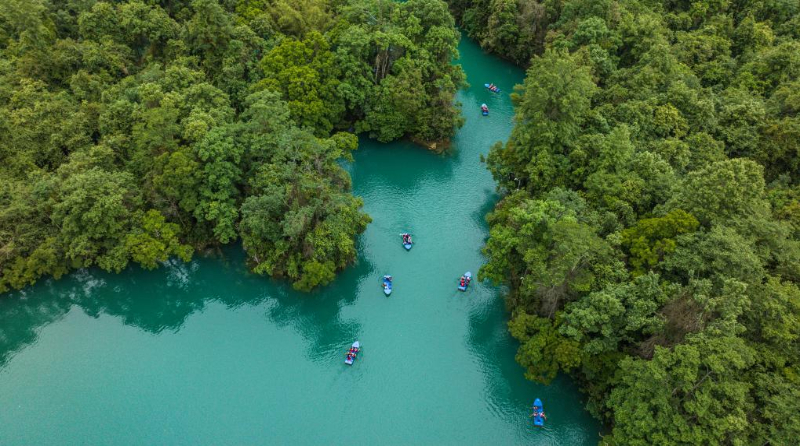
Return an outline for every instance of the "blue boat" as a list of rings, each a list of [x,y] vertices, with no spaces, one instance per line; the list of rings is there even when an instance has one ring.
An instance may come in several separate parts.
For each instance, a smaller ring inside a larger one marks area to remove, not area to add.
[[[488,116],[489,112],[488,106],[485,103],[481,105],[481,112],[483,116]]]
[[[410,234],[406,233],[402,233],[404,234],[401,234],[403,247],[408,251],[412,248],[413,242]]]
[[[467,287],[468,287],[471,280],[471,272],[468,271],[462,276],[463,280],[459,279],[459,283],[458,288],[461,291],[466,291]]]
[[[350,350],[347,352],[346,356],[345,363],[349,365],[352,365],[355,360],[360,352],[360,345],[359,341],[355,341],[352,345]]]
[[[392,278],[390,275],[386,275],[384,276],[383,277],[383,287],[384,293],[387,297],[391,294],[392,290]]]
[[[542,403],[540,399],[536,398],[533,404],[532,411],[533,409],[533,414],[532,414],[534,426],[544,426],[545,416],[543,411],[543,407]]]
[[[492,86],[492,84],[487,84],[489,83],[483,85],[488,89],[493,92],[498,93],[501,91],[497,86]]]

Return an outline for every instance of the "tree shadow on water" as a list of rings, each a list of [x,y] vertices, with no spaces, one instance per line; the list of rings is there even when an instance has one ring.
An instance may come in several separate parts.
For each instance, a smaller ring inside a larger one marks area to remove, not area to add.
[[[355,161],[347,167],[353,181],[355,195],[367,194],[371,191],[381,191],[387,189],[400,191],[407,196],[411,194],[422,185],[429,182],[436,184],[446,184],[450,182],[454,174],[454,164],[449,153],[439,154],[434,153],[419,145],[404,140],[387,143],[383,143],[361,136],[359,140],[359,148],[354,154]]]
[[[270,297],[267,317],[278,327],[291,327],[296,330],[306,339],[309,357],[313,360],[322,360],[332,354],[338,354],[357,337],[361,330],[361,325],[356,320],[346,321],[341,316],[341,309],[354,303],[356,296],[356,285],[371,275],[372,265],[361,256],[357,263],[341,272],[333,283],[321,289],[306,293],[295,291],[285,284],[277,284],[273,282],[267,285]]]
[[[515,413],[529,404],[533,397],[533,390],[535,386],[524,378],[523,369],[514,359],[519,344],[509,335],[507,328],[507,315],[500,295],[496,295],[484,305],[476,306],[469,314],[469,325],[468,346],[475,356],[484,374],[487,388],[487,396],[491,401],[492,405],[504,413]],[[522,392],[521,389],[530,389]]]
[[[68,299],[54,299],[49,289],[53,286],[53,280],[47,280],[41,282],[34,288],[13,292],[0,296],[0,369],[16,354],[26,346],[36,342],[40,328],[60,319],[71,309],[73,303]]]
[[[582,395],[568,376],[561,374],[546,386],[527,380],[524,376],[525,369],[514,360],[519,343],[508,334],[507,323],[508,317],[502,301],[498,295],[494,300],[482,306],[475,307],[470,314],[468,344],[479,364],[484,375],[487,403],[507,419],[514,420],[520,434],[530,444],[549,444],[589,445],[597,442],[595,434],[601,429],[600,424],[585,411],[586,397]],[[532,437],[528,417],[531,404],[536,397],[543,401],[550,420],[546,428]]]
[[[489,227],[488,223],[486,219],[487,215],[494,210],[501,197],[495,190],[486,188],[481,191],[483,195],[482,199],[483,203],[472,215],[474,221],[488,233]]]
[[[360,327],[352,322],[343,322],[339,316],[340,308],[353,302],[354,294],[341,291],[351,281],[339,278],[328,288],[310,293],[296,292],[288,283],[255,275],[247,271],[241,246],[224,248],[221,256],[198,258],[189,263],[171,260],[157,270],[147,271],[134,266],[117,275],[94,269],[79,270],[58,280],[47,279],[21,291],[7,293],[0,298],[0,367],[4,366],[17,353],[36,342],[41,329],[61,319],[75,306],[94,319],[104,315],[116,317],[124,324],[152,334],[178,333],[192,314],[201,312],[211,303],[219,303],[230,309],[264,306],[270,323],[295,329],[308,344],[310,356],[314,357],[324,352],[336,333],[357,333]],[[367,275],[369,264],[344,271],[343,275],[357,281],[360,268]]]

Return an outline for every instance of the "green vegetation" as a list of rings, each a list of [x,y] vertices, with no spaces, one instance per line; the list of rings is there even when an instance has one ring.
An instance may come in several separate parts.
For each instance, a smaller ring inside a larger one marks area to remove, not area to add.
[[[494,146],[486,162],[506,195],[489,218],[492,233],[485,250],[489,260],[480,275],[509,286],[510,331],[522,343],[517,356],[530,379],[547,383],[560,371],[572,373],[589,395],[589,409],[610,426],[602,444],[649,445],[686,444],[723,445],[796,444],[800,434],[800,211],[800,101],[800,10],[797,2],[584,0],[546,1],[455,0],[450,4],[465,29],[486,47],[520,63],[530,63],[525,84],[515,89],[516,125],[508,143]]]
[[[463,29],[488,49],[529,67],[525,84],[516,89],[517,123],[508,143],[494,146],[486,162],[505,195],[489,218],[491,231],[481,276],[509,286],[510,332],[522,343],[517,356],[529,379],[547,383],[561,371],[573,374],[589,396],[589,409],[610,426],[604,444],[647,445],[660,444],[761,445],[795,444],[800,436],[800,101],[800,7],[796,1],[453,0],[449,3]],[[364,132],[384,142],[405,136],[422,141],[446,141],[462,122],[453,96],[465,77],[451,59],[457,56],[455,23],[440,0],[309,0],[288,2],[283,0],[3,0],[0,17],[0,292],[88,265],[119,272],[132,261],[150,269],[172,256],[188,260],[196,249],[241,240],[254,272],[288,278],[301,291],[326,283],[355,257],[355,238],[369,223],[341,165],[358,145],[353,132]]]
[[[298,289],[306,290],[331,281],[336,271],[355,258],[354,240],[371,219],[360,211],[362,202],[350,194],[350,178],[340,165],[357,146],[357,137],[346,131],[367,132],[383,142],[405,136],[424,141],[448,140],[462,121],[453,96],[465,77],[450,61],[457,56],[458,33],[443,1],[413,0],[401,4],[385,0],[300,1],[266,0],[143,0],[121,1],[69,0],[4,0],[0,12],[0,290],[25,287],[45,275],[60,276],[73,269],[95,265],[110,271],[120,271],[132,261],[151,269],[171,256],[189,259],[195,249],[242,240],[254,272],[289,278]]]

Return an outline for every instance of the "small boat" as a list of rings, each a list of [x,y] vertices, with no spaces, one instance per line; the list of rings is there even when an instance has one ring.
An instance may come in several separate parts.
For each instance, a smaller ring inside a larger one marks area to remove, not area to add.
[[[459,282],[458,289],[461,291],[466,291],[467,287],[468,287],[471,280],[471,272],[466,272],[462,277],[464,278],[463,285],[462,283],[460,279],[459,278]]]
[[[545,417],[544,416],[542,403],[540,399],[536,398],[533,404],[534,411],[533,416],[533,421],[535,426],[544,426]]]
[[[346,356],[345,363],[351,366],[357,357],[360,350],[360,345],[359,341],[355,341],[352,345],[350,350],[347,352]]]
[[[489,112],[488,106],[485,103],[481,105],[481,112],[483,116],[488,116]]]
[[[406,250],[410,250],[411,249],[413,244],[412,240],[411,235],[407,233],[402,233],[404,234],[401,234],[403,246]]]
[[[487,84],[489,83],[483,85],[488,89],[493,92],[498,93],[501,91],[497,86],[493,86],[492,84]]]
[[[391,294],[392,290],[392,278],[390,275],[386,275],[384,276],[383,277],[383,287],[384,293],[387,297]]]

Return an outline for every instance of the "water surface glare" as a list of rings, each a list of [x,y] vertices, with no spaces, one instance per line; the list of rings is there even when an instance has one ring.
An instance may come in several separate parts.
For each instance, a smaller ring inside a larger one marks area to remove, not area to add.
[[[546,387],[524,381],[522,368],[513,361],[517,343],[507,334],[503,306],[498,289],[474,280],[466,294],[456,291],[457,278],[468,269],[475,274],[484,260],[480,251],[489,231],[484,218],[497,199],[492,178],[479,159],[495,141],[506,139],[511,130],[513,112],[508,93],[523,79],[523,71],[482,52],[472,41],[461,39],[461,61],[472,87],[459,92],[466,123],[455,139],[452,155],[436,155],[407,143],[380,144],[363,138],[350,169],[356,195],[363,197],[373,222],[359,240],[359,259],[330,286],[310,294],[297,293],[284,284],[247,273],[240,247],[226,248],[224,258],[198,258],[188,264],[173,261],[155,272],[132,268],[117,276],[87,269],[0,298],[0,445],[288,444],[421,445],[523,444],[530,445],[596,445],[600,425],[585,412],[581,396],[567,378]],[[543,399],[549,420],[545,429],[534,429],[528,417],[530,404],[536,396]],[[351,368],[343,364],[345,349],[356,339],[364,346],[363,354]],[[383,273],[395,276],[394,293],[387,300],[378,284]],[[401,247],[399,233],[410,231],[416,243],[409,253]],[[491,81],[502,87],[502,94],[491,93],[482,86]],[[479,107],[483,101],[490,107],[490,117],[481,117]]]

